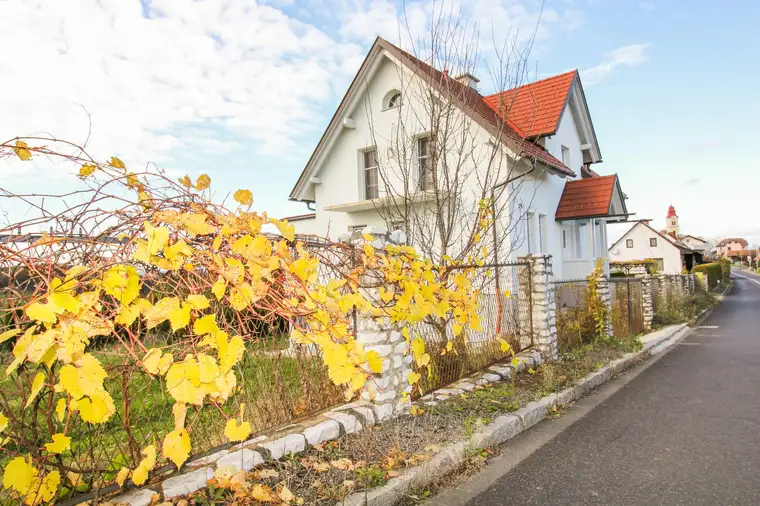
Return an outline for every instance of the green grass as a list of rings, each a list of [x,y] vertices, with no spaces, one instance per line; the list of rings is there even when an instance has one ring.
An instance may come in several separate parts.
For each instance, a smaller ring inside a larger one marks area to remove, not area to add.
[[[227,417],[237,415],[241,402],[246,404],[244,419],[250,422],[254,433],[279,425],[343,401],[342,392],[330,382],[320,358],[301,353],[286,354],[277,352],[287,348],[288,340],[280,338],[267,343],[251,343],[246,354],[236,366],[238,389],[220,408],[207,404],[203,408],[189,407],[186,424],[189,430],[194,454],[202,453],[226,442],[223,432]],[[95,425],[85,423],[77,416],[72,417],[66,432],[72,440],[72,448],[62,456],[62,463],[76,470],[95,470],[84,477],[95,487],[107,484],[123,466],[134,468],[141,458],[140,450],[149,444],[160,445],[162,437],[174,427],[172,408],[174,401],[166,390],[163,380],[151,377],[130,361],[126,361],[105,347],[92,352],[101,360],[109,375],[105,381],[105,388],[113,398],[117,411],[106,423]],[[50,441],[52,433],[63,432],[63,424],[48,414],[48,407],[62,397],[46,388],[29,409],[23,409],[20,391],[28,392],[31,379],[38,369],[27,368],[14,376],[0,379],[0,411],[12,419],[12,426],[6,429],[6,434],[20,433],[25,439],[20,446],[9,442],[0,461],[3,467],[13,453],[33,453]],[[13,358],[6,353],[2,362],[6,364]],[[130,409],[125,412],[125,400]],[[24,382],[21,389],[16,381]]]

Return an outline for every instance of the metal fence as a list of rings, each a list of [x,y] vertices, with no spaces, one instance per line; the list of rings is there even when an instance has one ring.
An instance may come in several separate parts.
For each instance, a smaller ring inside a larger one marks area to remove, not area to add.
[[[556,315],[558,342],[560,348],[563,352],[572,347],[592,341],[594,337],[594,323],[587,309],[588,303],[588,281],[584,279],[567,279],[553,281],[556,304]]]
[[[449,321],[439,326],[428,322],[418,324],[412,329],[413,333],[422,337],[426,345],[426,350],[431,357],[430,364],[421,370],[421,387],[425,392],[444,386],[482,369],[492,363],[511,355],[509,351],[504,350],[500,339],[509,343],[514,353],[532,347],[534,343],[533,337],[531,301],[532,283],[530,265],[525,263],[504,263],[478,267],[474,286],[479,289],[479,314],[482,331],[474,331],[468,328],[455,338]],[[446,348],[451,341],[451,349]]]
[[[610,277],[611,318],[613,329],[613,335],[618,338],[627,338],[644,332],[643,299],[642,282],[640,278],[618,277]]]

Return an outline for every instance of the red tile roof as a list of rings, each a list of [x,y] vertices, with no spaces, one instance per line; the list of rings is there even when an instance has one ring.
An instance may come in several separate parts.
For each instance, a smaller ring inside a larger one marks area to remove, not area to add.
[[[608,215],[617,180],[617,175],[610,175],[591,178],[574,180],[566,182],[555,216],[555,220],[570,219],[577,219]]]
[[[541,80],[522,86],[501,92],[485,97],[485,101],[491,108],[502,116],[522,137],[527,138],[555,134],[563,111],[567,102],[571,86],[577,75],[578,71],[574,70],[566,73]]]

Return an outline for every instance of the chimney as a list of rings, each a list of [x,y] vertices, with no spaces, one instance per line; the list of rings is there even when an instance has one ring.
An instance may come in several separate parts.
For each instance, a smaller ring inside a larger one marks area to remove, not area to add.
[[[454,78],[457,79],[456,80],[465,85],[468,86],[477,91],[480,80],[469,72],[466,72]]]

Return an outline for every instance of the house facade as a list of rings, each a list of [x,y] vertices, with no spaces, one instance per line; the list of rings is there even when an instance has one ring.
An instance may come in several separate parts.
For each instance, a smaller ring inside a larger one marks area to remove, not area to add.
[[[718,257],[723,258],[727,258],[730,252],[734,251],[745,250],[747,249],[748,243],[745,239],[741,238],[727,238],[720,241],[716,244],[716,253]]]
[[[291,200],[304,202],[311,212],[290,218],[298,234],[312,234],[335,239],[351,231],[373,226],[386,229],[409,228],[425,213],[435,212],[442,200],[456,198],[461,209],[476,210],[484,200],[507,211],[498,215],[494,233],[494,253],[500,262],[514,261],[519,256],[531,253],[551,254],[554,258],[554,275],[559,278],[586,277],[600,257],[607,264],[606,222],[626,220],[625,198],[616,175],[600,177],[589,166],[602,161],[578,73],[574,71],[485,97],[477,91],[477,79],[469,74],[454,78],[378,37],[289,196]],[[446,119],[462,126],[458,136],[467,147],[467,156],[448,166],[458,153],[435,151],[442,144],[440,130],[432,126],[426,97],[431,96],[454,111]],[[454,172],[465,175],[456,181],[457,193],[446,194],[438,183]],[[462,227],[467,227],[470,214],[462,213]]]
[[[685,268],[689,272],[695,263],[695,252],[673,236],[658,231],[651,227],[647,221],[639,221],[609,248],[609,257],[612,262],[623,262],[649,260],[653,260],[658,272],[666,274],[681,274]]]

